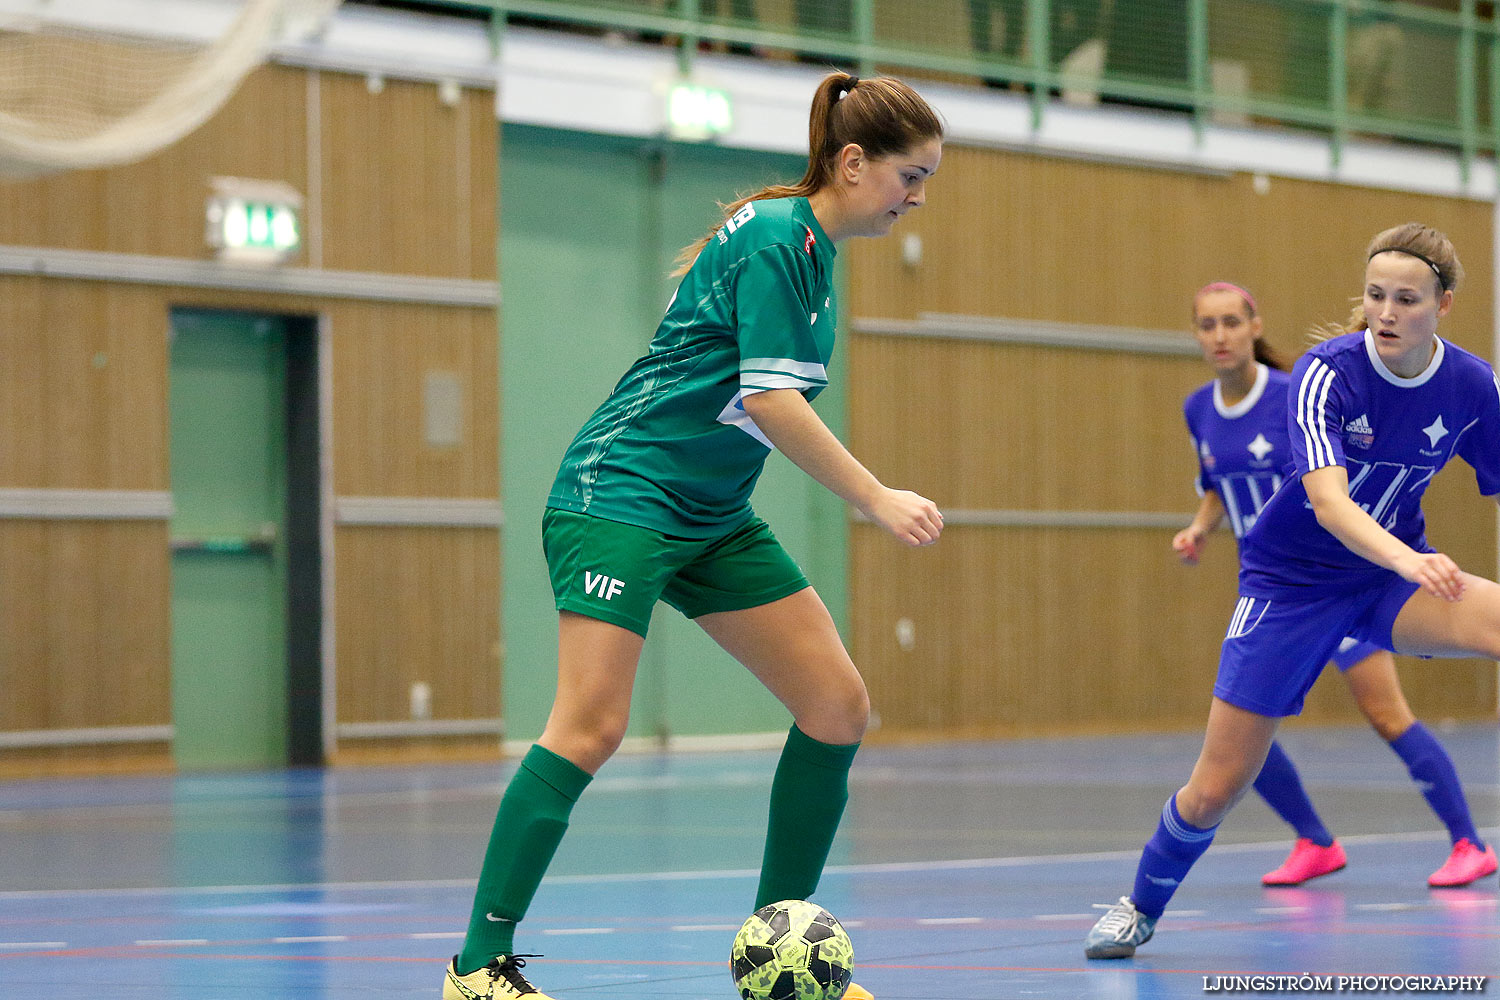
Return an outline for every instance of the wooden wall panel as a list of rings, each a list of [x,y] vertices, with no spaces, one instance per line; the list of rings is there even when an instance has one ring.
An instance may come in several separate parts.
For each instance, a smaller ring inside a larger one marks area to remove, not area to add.
[[[1100,731],[1189,727],[1205,718],[1220,638],[1234,601],[1232,548],[1221,544],[1199,568],[1179,568],[1170,550],[1170,531],[1133,529],[1057,529],[950,526],[935,547],[907,550],[868,524],[853,528],[851,574],[856,583],[853,646],[885,734],[934,733],[971,736],[1067,731]],[[906,651],[897,640],[896,623],[904,617],[914,623],[915,643]]]
[[[924,736],[975,737],[1048,733],[1195,729],[1205,721],[1222,638],[1235,601],[1235,560],[1232,538],[1219,533],[1199,567],[1181,567],[1170,550],[1171,531],[1151,529],[1063,529],[950,526],[937,546],[915,551],[901,547],[872,525],[853,526],[850,573],[855,583],[852,647],[870,690],[881,738]],[[1400,657],[1401,674],[1415,712],[1430,720],[1492,717],[1495,694],[1495,665],[1475,660],[1425,661]],[[1360,719],[1345,686],[1330,667],[1310,697],[1303,718],[1309,722],[1352,722]],[[908,650],[898,639],[898,622],[910,620],[916,641]]]
[[[410,719],[410,687],[415,681],[431,684],[433,718],[492,718],[499,715],[499,532],[489,529],[345,527],[336,532],[338,591],[335,625],[338,637],[338,717],[341,722],[386,721]]]
[[[440,102],[436,85],[389,80],[380,93],[372,93],[362,77],[328,74],[322,76],[324,190],[323,229],[325,236],[323,266],[339,270],[368,270],[417,275],[495,278],[494,179],[497,161],[492,95],[467,92],[461,103],[451,107]]]
[[[10,748],[0,751],[0,778],[34,779],[41,777],[143,773],[159,773],[172,770],[174,765],[170,744],[165,742],[101,744],[60,747],[51,746]]]
[[[160,289],[0,275],[0,353],[7,361],[0,369],[0,425],[5,427],[5,447],[0,448],[0,486],[39,488],[167,490],[166,449],[166,316]]]
[[[1246,175],[1218,176],[949,147],[923,207],[897,230],[921,236],[924,258],[915,268],[902,262],[900,239],[852,241],[849,317],[910,319],[939,312],[1184,332],[1194,289],[1218,278],[1243,283],[1257,295],[1271,342],[1294,357],[1316,323],[1342,320],[1362,281],[1363,247],[1377,230],[1416,218],[1452,236],[1470,275],[1440,333],[1489,358],[1493,310],[1491,210],[1483,203],[1278,179],[1262,195]],[[909,553],[857,525],[851,530],[853,647],[888,728],[928,734],[1198,727],[1201,723],[1235,589],[1232,538],[1216,535],[1214,561],[1189,572],[1171,558],[1169,530],[951,527],[931,553]],[[1193,463],[1181,417],[1182,398],[1212,375],[1197,359],[855,334],[851,341],[850,436],[853,449],[889,485],[918,490],[949,508],[1184,512],[1194,510]],[[1496,572],[1496,513],[1460,462],[1438,479],[1426,503],[1434,542],[1476,573]],[[1404,683],[1415,710],[1431,718],[1489,718],[1496,712],[1496,666],[1478,661],[1401,660]],[[1359,718],[1343,685],[1329,671],[1309,700],[1306,719],[1353,722]],[[917,646],[907,653],[894,642],[895,620],[905,614],[917,623]]]
[[[0,730],[72,729],[85,727],[166,725],[171,722],[169,662],[169,573],[166,525],[161,522],[36,521],[0,520],[0,681]]]
[[[138,163],[105,170],[59,173],[32,180],[0,182],[0,243],[204,259],[209,255],[204,242],[204,205],[215,175],[282,181],[310,198],[309,169],[319,169],[323,202],[308,204],[305,223],[320,226],[324,268],[491,280],[495,279],[497,134],[492,92],[464,90],[456,106],[441,103],[436,84],[387,81],[381,93],[371,93],[363,76],[315,73],[321,120],[321,159],[310,163],[307,129],[310,71],[267,64],[254,71],[214,117],[174,145]],[[310,264],[306,247],[289,263]]]
[[[500,159],[501,135],[493,91],[465,91],[463,112],[467,115],[468,136],[465,147],[468,155],[466,199],[459,207],[460,215],[468,221],[468,268],[464,275],[475,280],[498,281]]]
[[[330,312],[334,359],[335,491],[338,495],[495,498],[498,494],[498,332],[492,311],[346,302]],[[436,447],[425,441],[425,385],[429,372],[457,374],[462,395],[462,439],[460,445]]]
[[[949,145],[937,176],[927,185],[928,204],[903,219],[893,239],[850,241],[851,283],[847,316],[911,318],[925,311],[1187,331],[1192,292],[1211,279],[1235,280],[1254,291],[1266,320],[1268,340],[1294,353],[1302,348],[1312,324],[1346,317],[1349,298],[1361,290],[1363,249],[1375,231],[1417,218],[1444,230],[1454,241],[1470,274],[1442,334],[1489,357],[1493,290],[1487,277],[1493,252],[1490,207],[1480,202],[1275,178],[1264,195],[1256,193],[1250,175],[1221,176],[1042,157]],[[921,236],[924,261],[914,269],[901,262],[901,234]]]
[[[1184,524],[1198,504],[1192,485],[1196,467],[1181,416],[1180,400],[1203,380],[1203,364],[1196,359],[927,338],[855,336],[850,349],[850,447],[884,483],[918,491],[947,507],[1076,510],[1184,511]]]
[[[177,143],[137,163],[109,169],[52,174],[32,181],[0,183],[0,243],[197,258],[207,257],[204,239],[204,209],[211,177],[220,175],[284,181],[299,191],[307,193],[306,89],[303,71],[265,65],[251,74],[216,115]]]

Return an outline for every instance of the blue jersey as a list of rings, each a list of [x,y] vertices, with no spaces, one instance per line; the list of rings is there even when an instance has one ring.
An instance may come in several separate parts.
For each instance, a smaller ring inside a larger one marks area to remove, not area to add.
[[[1200,494],[1211,489],[1219,495],[1236,539],[1241,540],[1291,471],[1293,460],[1286,422],[1286,398],[1290,375],[1261,364],[1249,394],[1233,406],[1225,405],[1218,379],[1206,384],[1190,395],[1184,403],[1184,416],[1199,463],[1198,488]]]
[[[1395,376],[1379,358],[1372,335],[1363,331],[1334,338],[1313,347],[1295,364],[1288,392],[1288,426],[1295,468],[1293,477],[1274,495],[1244,539],[1241,556],[1240,592],[1248,597],[1310,596],[1379,586],[1391,573],[1354,553],[1318,524],[1300,477],[1311,471],[1338,464],[1347,468],[1351,498],[1396,537],[1417,551],[1429,551],[1420,501],[1433,476],[1456,454],[1473,467],[1481,494],[1500,494],[1500,384],[1488,362],[1439,338],[1429,367],[1413,379]]]

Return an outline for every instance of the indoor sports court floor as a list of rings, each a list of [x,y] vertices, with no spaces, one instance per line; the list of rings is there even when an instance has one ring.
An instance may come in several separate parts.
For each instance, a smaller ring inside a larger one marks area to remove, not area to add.
[[[1087,963],[1080,942],[1103,904],[1127,892],[1139,848],[1196,754],[1197,735],[868,748],[855,766],[851,806],[817,899],[848,924],[856,947],[856,979],[884,1000],[1204,997],[1226,976],[1260,973],[1329,976],[1500,976],[1500,889],[1494,876],[1467,890],[1428,890],[1424,877],[1445,859],[1448,843],[1396,757],[1367,729],[1295,729],[1285,737],[1318,805],[1349,851],[1349,868],[1302,889],[1261,889],[1257,876],[1279,863],[1291,839],[1258,799],[1237,808],[1136,960]],[[444,961],[456,950],[506,765],[0,782],[0,996],[12,1000],[275,1000],[279,998],[437,998]],[[574,825],[517,941],[534,958],[527,972],[557,998],[732,998],[726,952],[753,896],[773,752],[620,756],[606,767],[574,813]],[[1480,724],[1443,732],[1485,837],[1500,835],[1500,727]]]

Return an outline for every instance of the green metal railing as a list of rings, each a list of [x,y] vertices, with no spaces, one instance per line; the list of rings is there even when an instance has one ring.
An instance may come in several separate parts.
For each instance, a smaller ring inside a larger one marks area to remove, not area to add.
[[[619,31],[677,46],[685,72],[701,49],[724,49],[846,65],[861,73],[888,72],[1009,88],[1030,94],[1033,126],[1039,126],[1053,100],[1063,94],[1167,108],[1189,115],[1200,133],[1212,120],[1266,122],[1328,134],[1336,163],[1350,136],[1367,135],[1448,147],[1458,151],[1465,178],[1475,157],[1500,149],[1500,30],[1478,16],[1477,0],[1453,0],[1450,12],[1387,0],[1004,0],[619,0],[437,0],[452,6],[494,12],[496,26],[520,20],[586,29]]]

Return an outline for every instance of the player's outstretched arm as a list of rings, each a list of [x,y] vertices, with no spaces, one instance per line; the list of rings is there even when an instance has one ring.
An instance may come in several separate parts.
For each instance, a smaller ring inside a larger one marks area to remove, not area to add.
[[[742,402],[748,415],[772,443],[803,471],[903,542],[914,546],[936,542],[944,524],[941,514],[933,502],[913,492],[887,488],[854,457],[820,419],[802,394],[794,389],[773,389],[745,396]]]
[[[1210,489],[1203,494],[1199,508],[1189,525],[1173,537],[1172,546],[1181,561],[1187,565],[1195,565],[1198,561],[1209,534],[1219,526],[1226,514],[1218,491]]]
[[[1418,553],[1389,532],[1349,497],[1347,471],[1343,466],[1333,465],[1311,471],[1303,476],[1302,482],[1320,525],[1353,552],[1392,571],[1437,597],[1452,601],[1459,600],[1465,590],[1461,572],[1453,559],[1440,553]]]

